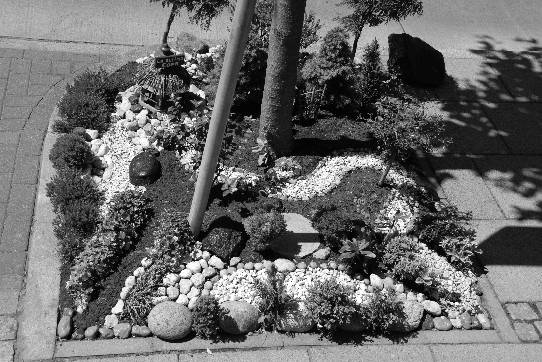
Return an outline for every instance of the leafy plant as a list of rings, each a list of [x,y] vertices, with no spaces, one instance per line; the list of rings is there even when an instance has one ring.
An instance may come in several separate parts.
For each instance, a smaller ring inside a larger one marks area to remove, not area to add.
[[[423,277],[426,274],[428,267],[424,261],[419,256],[419,249],[418,242],[411,237],[403,236],[396,236],[387,242],[385,246],[382,258],[382,262],[388,269],[394,278],[407,282],[415,282],[419,277]]]
[[[284,288],[284,279],[280,278],[279,279],[275,273],[270,273],[269,276],[268,282],[263,282],[258,279],[255,282],[255,288],[262,301],[260,305],[261,315],[262,313],[261,322],[265,330],[272,330],[276,329],[276,323],[280,315],[284,312],[286,305],[292,301],[292,297],[286,294]]]
[[[229,0],[150,0],[151,3],[161,3],[163,7],[172,6],[172,14],[177,15],[181,12],[183,8],[187,11],[190,21],[198,25],[205,30],[209,28],[211,21],[221,13],[229,4]]]
[[[371,241],[363,239],[360,240],[355,238],[352,240],[345,240],[342,246],[339,251],[339,259],[347,262],[350,266],[354,268],[358,268],[362,270],[366,273],[368,273],[368,267],[371,260],[376,258],[376,256],[372,251],[368,250],[371,246]]]
[[[363,221],[340,207],[335,205],[327,205],[316,212],[312,217],[313,225],[320,233],[323,243],[334,250],[338,250],[341,246],[343,240],[351,240],[357,237],[365,225]]]
[[[301,43],[301,49],[306,49],[312,45],[318,42],[319,38],[318,33],[322,26],[319,19],[316,18],[315,13],[311,11],[305,13],[304,18],[302,34]]]
[[[83,138],[74,134],[66,134],[58,137],[50,152],[49,157],[53,165],[57,170],[63,168],[71,168],[79,170],[83,170],[91,161],[93,157],[93,154],[90,148]]]
[[[257,213],[244,219],[243,223],[246,232],[249,236],[249,241],[255,251],[265,251],[269,246],[271,241],[278,237],[282,233],[286,230],[286,224],[283,215],[274,211],[267,213]]]
[[[217,337],[220,330],[218,322],[220,317],[221,309],[219,303],[214,297],[209,295],[210,296],[200,296],[197,301],[192,311],[192,315],[193,319],[192,328],[196,334],[197,337],[204,339],[213,339]]]
[[[68,91],[61,100],[58,105],[61,118],[55,121],[53,128],[55,132],[68,133],[77,127],[82,127],[86,129],[94,129],[104,133],[110,127],[110,118],[111,108],[100,94],[89,92],[76,92]]]
[[[400,304],[396,299],[396,295],[394,291],[389,290],[384,292],[373,293],[369,299],[362,304],[361,304],[357,312],[360,320],[364,321],[368,331],[376,334],[389,332],[392,327],[404,320],[405,316],[402,308]]]

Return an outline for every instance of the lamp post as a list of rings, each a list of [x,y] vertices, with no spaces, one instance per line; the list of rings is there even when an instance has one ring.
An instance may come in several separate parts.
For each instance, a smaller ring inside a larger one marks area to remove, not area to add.
[[[200,232],[212,185],[226,126],[228,120],[244,52],[246,45],[255,8],[256,0],[238,0],[235,9],[229,41],[227,47],[216,96],[210,123],[209,130],[204,149],[188,220],[193,234],[197,236]]]

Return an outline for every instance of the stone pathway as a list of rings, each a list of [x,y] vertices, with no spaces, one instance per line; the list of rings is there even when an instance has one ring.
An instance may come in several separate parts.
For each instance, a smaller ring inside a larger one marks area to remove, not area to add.
[[[0,48],[0,235],[0,361],[9,361],[13,359],[18,325],[18,307],[25,280],[26,261],[29,236],[31,230],[43,139],[48,127],[48,121],[55,106],[64,89],[64,81],[77,71],[100,60],[96,55]]]

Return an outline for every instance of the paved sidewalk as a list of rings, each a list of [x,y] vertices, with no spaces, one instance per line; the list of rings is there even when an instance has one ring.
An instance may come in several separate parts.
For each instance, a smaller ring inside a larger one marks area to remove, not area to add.
[[[0,361],[10,361],[14,353],[14,344],[17,333],[19,305],[25,280],[26,263],[29,235],[31,230],[43,139],[47,129],[50,116],[58,100],[64,91],[64,79],[68,78],[76,71],[100,60],[96,55],[0,48],[0,235]]]

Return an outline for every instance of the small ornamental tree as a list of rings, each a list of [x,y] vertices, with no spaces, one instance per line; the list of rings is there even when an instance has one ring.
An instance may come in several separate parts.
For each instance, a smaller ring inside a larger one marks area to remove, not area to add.
[[[365,26],[376,26],[393,20],[398,21],[405,18],[410,15],[421,15],[423,8],[421,0],[342,0],[339,6],[345,6],[351,9],[352,13],[337,18],[341,25],[354,36],[354,40],[353,44],[351,57],[354,59],[361,33]]]
[[[177,16],[184,7],[188,13],[190,21],[201,26],[206,31],[209,27],[212,20],[221,13],[224,8],[229,4],[229,0],[150,0],[151,3],[161,2],[162,7],[171,6],[170,20],[168,22],[167,32],[169,32],[169,27],[175,16]]]
[[[376,103],[377,110],[376,116],[368,120],[367,125],[369,129],[375,137],[387,163],[385,168],[379,181],[379,185],[383,185],[391,166],[391,161],[405,161],[411,153],[416,150],[429,152],[433,147],[446,144],[447,140],[442,137],[444,123],[442,117],[435,115],[427,115],[420,106],[407,101],[389,97],[387,97]]]

